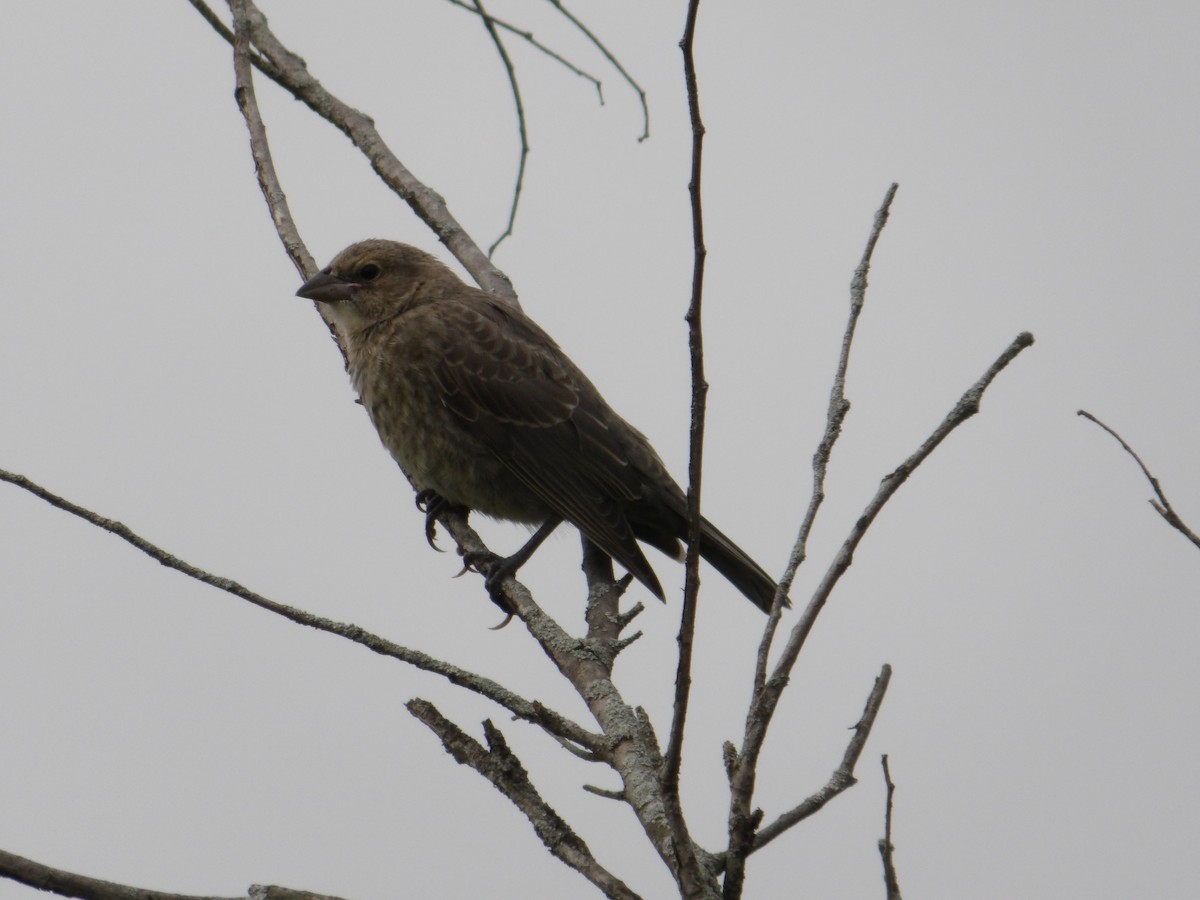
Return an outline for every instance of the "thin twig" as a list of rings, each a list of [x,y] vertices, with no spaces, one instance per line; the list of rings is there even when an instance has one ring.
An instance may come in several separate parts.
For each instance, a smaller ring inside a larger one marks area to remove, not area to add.
[[[585,784],[581,786],[584,791],[603,798],[623,802],[627,801],[627,797],[623,791],[619,791],[601,788],[590,784]]]
[[[504,20],[489,15],[490,20],[499,28],[503,29],[521,38],[542,53],[560,64],[576,75],[591,82],[596,88],[600,105],[604,106],[604,99],[602,82],[594,76],[578,67],[560,54],[538,41],[530,31],[524,30]],[[463,0],[446,0],[451,4],[476,15],[481,15],[478,9],[474,8]]]
[[[1150,484],[1157,498],[1149,501],[1153,508],[1172,526],[1196,546],[1200,548],[1200,536],[1190,529],[1174,510],[1161,488],[1159,481],[1148,469],[1140,457],[1117,432],[1087,411],[1079,410],[1077,414],[1091,421],[1110,434],[1135,461]]]
[[[878,211],[861,260],[855,271],[850,287],[850,308],[828,404],[826,428],[812,459],[813,484],[810,502],[797,535],[758,649],[753,688],[754,694],[761,690],[765,681],[770,650],[782,612],[782,601],[789,593],[798,569],[805,559],[807,542],[818,511],[825,498],[824,487],[827,469],[832,449],[841,433],[843,422],[851,406],[845,395],[845,384],[851,349],[857,323],[865,302],[868,274],[874,250],[890,213],[890,209],[899,185],[894,182],[889,188]]]
[[[640,86],[629,74],[616,58],[598,38],[595,34],[591,31],[577,18],[563,6],[560,0],[547,0],[581,32],[602,54],[619,73],[637,94],[642,107],[644,128],[642,134],[638,139],[639,143],[646,140],[650,137],[649,114],[646,92]]]
[[[524,766],[511,750],[501,732],[489,720],[483,723],[488,745],[487,749],[441,714],[431,702],[415,698],[406,704],[406,708],[440,738],[446,750],[461,764],[470,766],[486,778],[525,815],[544,844],[553,856],[585,877],[608,897],[620,900],[639,900],[638,896],[597,861],[587,845],[543,798],[532,783]]]
[[[316,273],[318,267],[300,237],[275,169],[254,89],[249,48],[249,16],[246,0],[231,0],[235,26],[234,50],[235,98],[246,122],[251,144],[251,150],[259,185],[284,248],[302,278],[307,279]]]
[[[790,828],[817,812],[838,795],[857,783],[854,770],[868,739],[884,699],[892,673],[891,665],[885,664],[876,679],[859,721],[854,727],[852,735],[839,766],[832,774],[827,783],[794,808],[782,814],[774,821],[755,833],[749,853],[757,851]]]
[[[703,286],[707,251],[704,240],[701,181],[704,128],[700,113],[696,72],[693,49],[698,0],[689,1],[684,35],[680,43],[683,54],[687,100],[692,132],[691,170],[688,186],[691,212],[694,253],[691,298],[686,315],[691,373],[691,408],[689,442],[688,523],[684,595],[678,639],[679,653],[675,685],[674,712],[665,757],[663,782],[667,791],[677,793],[684,732],[690,689],[690,673],[699,579],[700,515],[703,449],[707,388],[704,371],[702,317]]]
[[[483,7],[481,0],[471,0],[495,45],[505,68],[515,105],[520,143],[520,154],[517,173],[509,216],[505,230],[492,244],[488,250],[488,257],[492,256],[499,245],[505,238],[512,235],[523,186],[529,149],[526,119],[522,98],[514,67],[499,33],[495,22]]]
[[[885,835],[878,843],[883,865],[887,900],[902,900],[898,879],[894,863],[894,852],[895,848],[892,842],[892,818],[894,802],[895,785],[891,778],[887,753],[881,759],[886,788]]]
[[[287,254],[304,280],[311,277],[317,272],[317,265],[302,241],[274,166],[265,128],[257,102],[252,76],[248,11],[245,0],[230,0],[235,27],[233,40],[235,83],[235,99],[247,126],[257,179],[279,237]],[[324,322],[340,352],[345,366],[349,365],[348,356],[326,305],[314,301],[313,305]],[[206,9],[200,4],[202,16]]]
[[[352,624],[333,621],[269,599],[230,579],[218,576],[192,565],[153,544],[124,525],[54,494],[23,476],[0,469],[0,479],[23,489],[46,502],[122,539],[161,564],[296,623],[348,639],[376,653],[443,677],[452,683],[464,687],[492,700],[520,719],[536,724],[552,733],[602,755],[606,753],[605,740],[541,704],[534,704],[487,678],[392,642]]]
[[[691,171],[688,186],[691,209],[694,253],[691,298],[686,315],[691,374],[691,411],[689,435],[689,469],[684,592],[678,638],[678,652],[672,720],[662,767],[662,786],[668,817],[675,840],[678,868],[677,876],[684,896],[698,896],[709,887],[710,880],[695,850],[682,810],[679,788],[679,776],[691,686],[691,671],[696,612],[698,602],[702,466],[707,386],[703,359],[702,304],[706,254],[701,199],[701,170],[704,127],[701,119],[694,53],[694,40],[699,0],[689,0],[684,31],[681,41],[688,107],[692,133]]]

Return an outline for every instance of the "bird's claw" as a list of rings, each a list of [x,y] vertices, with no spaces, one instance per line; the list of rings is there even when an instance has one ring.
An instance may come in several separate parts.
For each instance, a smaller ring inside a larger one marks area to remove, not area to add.
[[[445,551],[436,545],[437,516],[448,507],[448,502],[432,489],[423,489],[416,494],[415,503],[418,509],[425,514],[425,535],[429,546],[439,553]]]
[[[454,577],[459,577],[469,571],[476,571],[482,575],[490,598],[505,614],[506,618],[491,630],[497,630],[506,626],[515,615],[515,611],[501,589],[501,583],[505,577],[514,574],[523,560],[520,556],[505,558],[489,551],[469,551],[462,554],[464,563],[463,567]],[[436,543],[437,518],[452,505],[433,489],[424,489],[417,492],[414,505],[425,515],[425,536],[430,546],[439,552],[444,552]]]
[[[509,612],[501,622],[495,626],[488,627],[489,629],[494,631],[503,629],[505,627],[511,622],[514,617],[513,613]]]
[[[470,562],[464,564],[463,568],[453,577],[458,578],[470,571],[477,571],[484,575],[486,588],[490,598],[505,614],[505,618],[495,626],[490,626],[488,630],[500,630],[509,624],[516,614],[512,606],[497,584],[493,582],[487,571],[488,562],[484,561],[480,563],[481,568]],[[481,557],[490,557],[495,560],[503,561],[500,557],[490,554],[479,553],[474,555]]]
[[[490,598],[508,617],[496,629],[504,627],[516,612],[511,603],[502,591],[502,583],[504,579],[514,574],[518,566],[514,566],[512,557],[502,557],[489,551],[469,551],[463,554],[464,570],[470,569],[480,573],[484,579],[484,584]]]

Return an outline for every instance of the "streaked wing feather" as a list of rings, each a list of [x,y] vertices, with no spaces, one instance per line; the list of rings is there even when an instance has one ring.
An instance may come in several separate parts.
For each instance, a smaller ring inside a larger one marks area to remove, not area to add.
[[[443,391],[443,403],[460,417],[464,427],[551,509],[580,528],[584,535],[661,596],[662,590],[624,514],[624,504],[641,496],[641,475],[630,465],[622,443],[605,422],[613,415],[589,381],[531,321],[490,305],[445,303],[440,311],[451,320],[458,334],[471,339],[457,342],[437,364],[434,375]]]

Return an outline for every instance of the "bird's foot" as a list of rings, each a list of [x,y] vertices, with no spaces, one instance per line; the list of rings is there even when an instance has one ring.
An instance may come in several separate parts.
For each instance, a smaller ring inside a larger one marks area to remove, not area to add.
[[[415,502],[416,506],[425,516],[425,535],[430,546],[438,552],[445,552],[436,543],[437,516],[454,506],[435,491],[431,489],[424,489],[416,493]]]
[[[527,557],[521,557],[520,553],[507,557],[502,557],[489,551],[469,551],[463,554],[464,570],[473,570],[481,574],[490,599],[508,616],[496,629],[504,627],[517,612],[503,591],[502,586],[504,579],[514,576]]]
[[[502,584],[506,578],[513,577],[554,530],[561,521],[559,517],[552,517],[543,523],[520,549],[508,557],[502,557],[489,551],[469,552],[463,554],[465,566],[483,574],[485,586],[492,601],[511,617],[516,611],[511,602],[503,593]],[[499,627],[507,624],[507,619]]]

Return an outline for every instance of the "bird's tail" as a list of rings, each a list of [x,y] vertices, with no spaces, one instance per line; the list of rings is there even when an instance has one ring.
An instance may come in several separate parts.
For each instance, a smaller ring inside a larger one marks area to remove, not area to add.
[[[762,610],[769,613],[778,587],[777,583],[750,557],[710,522],[702,517],[701,526],[700,555],[746,597]],[[790,607],[790,602],[785,596],[784,607]]]

